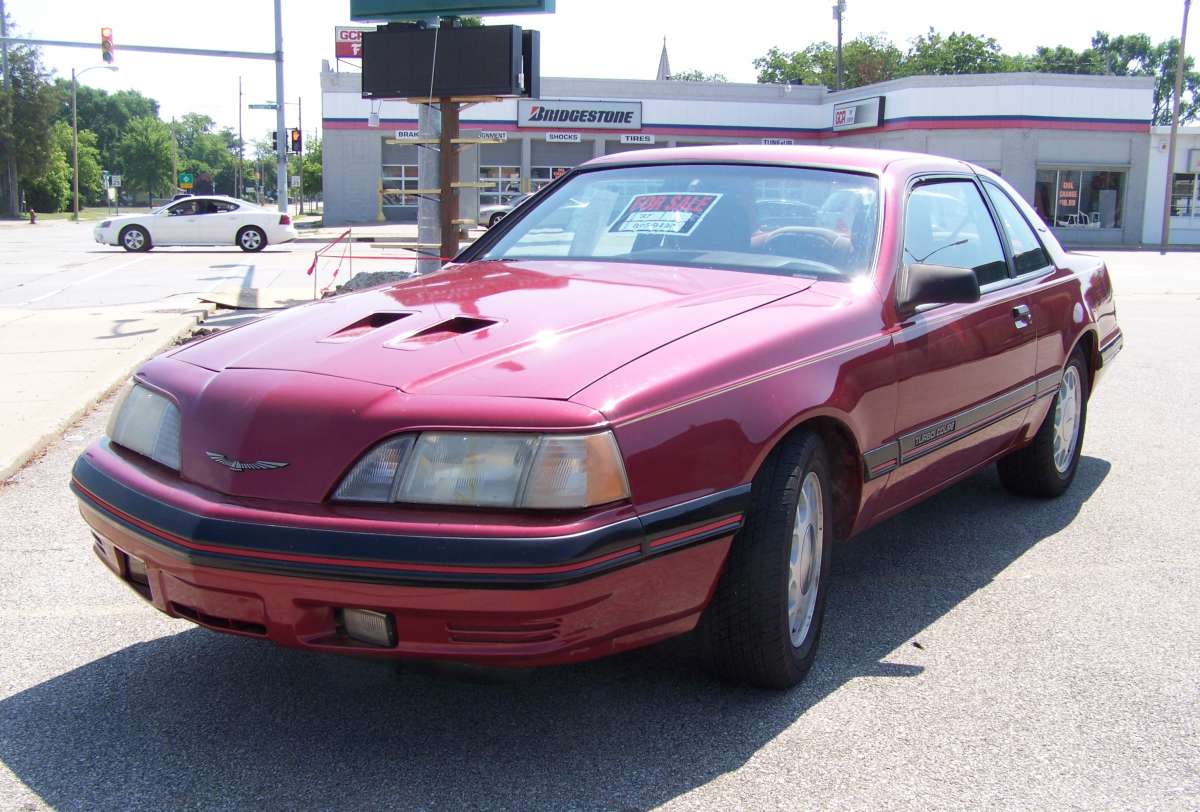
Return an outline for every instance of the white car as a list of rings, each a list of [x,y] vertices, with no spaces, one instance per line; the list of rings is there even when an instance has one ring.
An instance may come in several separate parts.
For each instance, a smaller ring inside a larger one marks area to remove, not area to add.
[[[108,245],[120,245],[128,251],[146,251],[155,246],[186,245],[235,245],[247,252],[259,251],[269,244],[286,242],[296,239],[297,233],[289,215],[259,207],[245,201],[223,196],[190,196],[170,203],[148,213],[115,217],[103,221],[93,230],[96,242]]]

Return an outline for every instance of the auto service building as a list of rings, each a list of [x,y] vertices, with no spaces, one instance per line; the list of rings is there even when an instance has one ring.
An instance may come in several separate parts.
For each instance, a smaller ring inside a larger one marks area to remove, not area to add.
[[[597,156],[629,150],[721,143],[820,144],[888,148],[943,155],[970,161],[1002,174],[1030,202],[1066,245],[1137,245],[1161,222],[1162,186],[1149,183],[1152,159],[1165,166],[1161,135],[1151,127],[1153,78],[1010,73],[1002,74],[910,77],[839,92],[816,86],[567,78],[542,78],[540,99],[510,99],[472,105],[462,111],[462,135],[491,141],[461,150],[459,179],[480,184],[460,191],[462,217],[473,217],[479,206],[504,202],[524,191],[535,191],[569,169]],[[372,101],[361,98],[361,73],[331,70],[327,63],[322,75],[325,224],[415,220],[417,199],[417,105],[403,101]],[[1188,224],[1196,206],[1187,204]]]

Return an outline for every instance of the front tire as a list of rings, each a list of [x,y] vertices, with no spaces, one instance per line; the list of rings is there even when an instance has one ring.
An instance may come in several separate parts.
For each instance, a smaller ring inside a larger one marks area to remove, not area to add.
[[[744,526],[735,539],[713,598],[697,628],[703,652],[711,668],[723,679],[767,688],[788,689],[801,682],[816,657],[827,594],[833,538],[832,485],[827,454],[817,435],[805,431],[788,438],[768,459],[753,482],[752,505]]]
[[[239,248],[246,252],[257,252],[262,250],[267,244],[267,239],[265,233],[260,228],[253,226],[249,226],[242,229],[238,232],[236,241]]]
[[[1076,475],[1085,430],[1089,382],[1086,364],[1082,353],[1076,349],[1064,368],[1057,393],[1043,422],[1031,443],[998,461],[997,466],[1002,484],[1013,493],[1032,497],[1051,498],[1059,496],[1067,490]]]
[[[151,247],[151,241],[148,232],[143,228],[139,226],[128,226],[120,232],[119,239],[120,244],[126,251],[133,252],[141,252],[148,251]]]
[[[490,228],[494,227],[506,214],[502,212],[496,212],[491,215],[489,219],[488,226]]]

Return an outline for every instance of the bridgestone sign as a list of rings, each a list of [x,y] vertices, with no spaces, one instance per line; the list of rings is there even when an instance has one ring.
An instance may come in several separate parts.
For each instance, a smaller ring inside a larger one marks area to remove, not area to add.
[[[556,128],[564,125],[581,129],[630,130],[640,130],[642,126],[642,108],[640,102],[562,101],[535,99],[519,99],[518,104],[518,126],[534,128]]]

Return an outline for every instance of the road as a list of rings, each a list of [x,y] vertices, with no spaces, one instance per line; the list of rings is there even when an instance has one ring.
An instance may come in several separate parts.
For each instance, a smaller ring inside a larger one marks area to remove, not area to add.
[[[722,686],[697,670],[685,643],[672,643],[590,664],[528,672],[446,673],[281,650],[262,642],[224,637],[156,614],[97,563],[66,486],[70,465],[87,441],[102,432],[108,403],[78,424],[0,492],[0,779],[0,809],[482,808],[667,809],[1196,808],[1200,805],[1200,501],[1196,497],[1200,283],[1195,255],[1113,254],[1114,275],[1127,347],[1091,402],[1082,460],[1073,490],[1057,501],[1030,501],[1007,495],[990,469],[836,549],[824,642],[808,681],[788,694]]]

